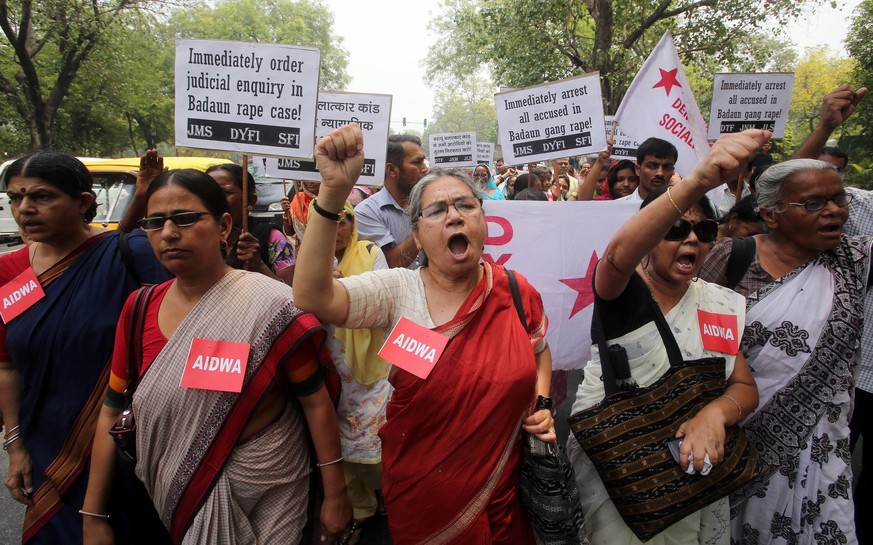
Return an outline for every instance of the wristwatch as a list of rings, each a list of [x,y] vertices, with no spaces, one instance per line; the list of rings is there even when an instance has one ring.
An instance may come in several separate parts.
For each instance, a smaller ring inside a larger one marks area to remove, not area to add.
[[[553,401],[551,397],[546,397],[538,394],[535,406],[535,410],[537,411],[545,409],[551,410],[553,407]]]

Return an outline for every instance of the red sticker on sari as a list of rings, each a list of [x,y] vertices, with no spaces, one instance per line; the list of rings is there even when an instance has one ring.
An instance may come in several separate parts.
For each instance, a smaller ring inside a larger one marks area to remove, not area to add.
[[[738,329],[737,316],[732,314],[724,314],[712,313],[701,310],[698,310],[698,320],[704,349],[731,355],[737,355],[739,348]]]
[[[380,357],[422,379],[426,379],[441,356],[449,339],[445,336],[419,325],[402,316],[388,337],[379,352]]]
[[[45,294],[32,268],[28,267],[27,269],[12,280],[0,288],[0,297],[2,297],[2,308],[0,308],[0,315],[5,323],[9,323],[13,319],[21,314],[45,296]]]
[[[218,391],[237,392],[241,391],[251,344],[194,338],[191,347],[181,381],[180,386],[190,388]]]

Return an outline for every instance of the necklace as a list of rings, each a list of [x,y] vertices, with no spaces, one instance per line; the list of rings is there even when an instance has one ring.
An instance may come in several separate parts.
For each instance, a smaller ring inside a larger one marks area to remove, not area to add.
[[[30,256],[30,266],[32,270],[33,268],[33,264],[38,251],[41,244],[41,242],[36,242],[34,245],[32,254]]]

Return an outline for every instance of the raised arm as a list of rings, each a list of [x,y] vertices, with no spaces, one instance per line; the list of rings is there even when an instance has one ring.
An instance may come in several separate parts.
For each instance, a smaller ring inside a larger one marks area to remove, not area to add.
[[[579,186],[576,193],[576,200],[583,201],[588,201],[592,200],[597,186],[597,182],[604,167],[609,160],[612,153],[613,147],[612,141],[608,140],[607,145],[607,149],[599,153],[597,159],[589,170],[585,178]]]
[[[137,176],[134,195],[124,215],[119,223],[119,229],[125,232],[128,232],[138,227],[138,221],[144,217],[146,212],[146,206],[145,195],[152,180],[162,173],[164,170],[163,158],[158,154],[157,150],[148,150],[140,157],[140,168]]]
[[[306,235],[301,245],[293,281],[295,304],[301,309],[311,312],[324,322],[335,324],[343,324],[349,312],[349,297],[345,288],[332,276],[335,243],[338,222],[325,216],[342,212],[344,205],[360,174],[363,164],[363,135],[357,123],[332,130],[319,141],[315,148],[316,161],[322,177],[321,186],[307,224]]]
[[[645,255],[658,244],[671,225],[709,190],[721,185],[727,178],[736,177],[745,164],[753,158],[756,152],[772,136],[769,131],[749,130],[741,133],[724,135],[717,140],[710,152],[692,173],[653,202],[630,218],[613,237],[596,269],[595,288],[598,295],[607,300],[615,299],[622,293],[635,269]]]
[[[847,84],[843,84],[835,90],[825,95],[822,102],[822,109],[818,124],[810,135],[795,153],[793,158],[807,158],[818,159],[822,149],[833,132],[852,115],[867,92],[867,87],[862,87],[856,90]]]

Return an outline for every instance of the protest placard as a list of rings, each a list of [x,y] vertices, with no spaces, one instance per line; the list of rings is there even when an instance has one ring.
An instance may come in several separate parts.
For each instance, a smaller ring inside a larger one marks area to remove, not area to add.
[[[483,142],[477,142],[476,163],[479,164],[484,164],[488,165],[490,170],[493,163],[493,158],[495,145],[493,143]]]
[[[387,156],[387,140],[389,131],[392,100],[392,95],[330,92],[321,92],[318,99],[314,145],[317,140],[335,128],[352,123],[359,123],[363,132],[365,161],[358,184],[372,186],[383,186]],[[320,181],[321,178],[314,161],[306,161],[289,158],[266,158],[266,175],[270,177],[295,180]]]
[[[726,73],[715,75],[708,138],[715,141],[721,134],[738,132],[748,129],[759,129],[773,132],[772,138],[779,139],[784,137],[793,89],[794,73]]]
[[[312,159],[316,107],[320,66],[320,51],[315,48],[281,45],[209,40],[177,40],[175,66],[175,145],[182,147]]]
[[[431,134],[429,138],[430,168],[474,167],[476,163],[477,147],[476,132],[464,132],[462,133],[451,133]]]
[[[555,82],[496,94],[495,101],[498,116],[499,136],[506,162],[510,164],[530,163],[557,158],[598,152],[606,148],[606,140],[599,72]]]
[[[637,149],[639,146],[639,142],[632,138],[619,127],[615,129],[614,137],[613,132],[615,125],[615,116],[605,116],[605,125],[607,138],[613,136],[613,150],[610,158],[617,160],[628,159],[626,160],[636,161]]]

